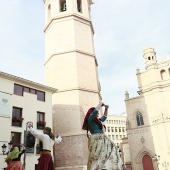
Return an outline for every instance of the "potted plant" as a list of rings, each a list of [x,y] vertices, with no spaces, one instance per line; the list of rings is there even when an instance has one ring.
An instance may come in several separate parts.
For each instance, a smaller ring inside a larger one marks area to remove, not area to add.
[[[47,123],[43,120],[39,120],[38,122],[37,120],[37,125],[45,126],[46,124]]]
[[[24,119],[25,118],[13,116],[12,119],[13,122],[22,122]]]

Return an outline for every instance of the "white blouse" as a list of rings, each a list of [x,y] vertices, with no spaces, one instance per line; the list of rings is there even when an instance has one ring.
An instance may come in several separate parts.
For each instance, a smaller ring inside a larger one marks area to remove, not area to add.
[[[35,137],[39,139],[41,142],[42,140],[43,146],[43,150],[47,150],[51,151],[53,147],[54,143],[60,143],[62,139],[60,136],[59,136],[53,140],[48,136],[50,135],[45,134],[41,134],[36,131],[36,130],[31,127],[30,130],[31,134]]]

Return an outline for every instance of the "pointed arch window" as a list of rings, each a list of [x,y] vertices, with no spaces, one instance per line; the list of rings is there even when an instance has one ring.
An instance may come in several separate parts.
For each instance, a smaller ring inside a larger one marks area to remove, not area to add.
[[[60,12],[64,12],[68,10],[67,9],[66,0],[60,0]]]
[[[141,113],[139,111],[136,115],[137,126],[141,126],[144,125],[143,117]]]
[[[77,0],[77,8],[78,12],[82,13],[82,0]]]
[[[47,12],[48,17],[46,18],[50,19],[51,15],[51,5],[49,3],[48,8],[48,14]]]

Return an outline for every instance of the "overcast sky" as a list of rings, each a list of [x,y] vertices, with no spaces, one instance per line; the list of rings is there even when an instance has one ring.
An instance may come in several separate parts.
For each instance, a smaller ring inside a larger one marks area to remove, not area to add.
[[[125,97],[125,91],[128,91],[131,97],[139,96],[137,95],[138,86],[136,76],[136,70],[138,67],[141,71],[145,70],[143,55],[143,49],[150,47],[154,48],[157,54],[157,59],[163,58],[169,56],[170,52],[170,0],[94,0],[94,3],[91,7],[91,16],[95,32],[94,38],[95,51],[99,66],[98,65],[99,78],[102,89],[101,93],[104,102],[110,105],[110,114],[120,114],[126,110],[124,101]],[[43,84],[43,78],[44,72],[43,68],[44,60],[44,34],[43,30],[44,26],[44,5],[42,0],[21,0],[3,1],[1,0],[0,11],[0,71],[8,73]]]

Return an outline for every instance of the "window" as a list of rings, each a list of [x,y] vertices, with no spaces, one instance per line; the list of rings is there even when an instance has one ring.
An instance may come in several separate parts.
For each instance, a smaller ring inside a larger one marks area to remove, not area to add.
[[[166,74],[165,70],[161,70],[160,75],[161,73],[161,79],[164,80],[165,80],[165,76],[166,78],[165,74]]]
[[[12,126],[14,126],[21,127],[22,125],[23,118],[22,117],[22,108],[14,107],[13,106],[12,115]]]
[[[23,87],[20,85],[14,84],[14,94],[21,96],[23,96]]]
[[[66,0],[60,0],[60,11],[63,12],[67,10]]]
[[[45,101],[45,93],[41,91],[37,91],[37,100],[41,101]]]
[[[117,132],[117,127],[115,127],[115,132]]]
[[[108,132],[110,132],[110,127],[108,127]]]
[[[45,119],[45,113],[41,112],[37,112],[37,129],[39,129],[43,130],[46,124]]]
[[[114,132],[114,128],[112,127],[111,126],[111,131]]]
[[[29,94],[30,91],[28,87],[24,87],[24,92],[28,92]]]
[[[32,94],[36,94],[36,90],[34,89],[30,89],[30,93]]]
[[[122,132],[125,132],[124,126],[122,129]]]
[[[12,143],[19,144],[21,143],[21,133],[17,132],[11,132],[11,139]]]
[[[112,140],[115,140],[115,136],[113,134],[112,136]]]
[[[77,0],[77,8],[78,12],[81,12],[82,14],[82,0]]]
[[[141,126],[144,125],[143,117],[141,113],[138,113],[136,114],[137,126]]]
[[[48,8],[48,13],[47,16],[48,14],[47,18],[49,19],[51,16],[51,5],[49,3]]]
[[[119,127],[119,132],[121,132],[121,127]]]
[[[45,101],[45,92],[41,91],[31,88],[16,84],[14,84],[14,94],[21,96],[23,96],[23,92],[25,92],[37,95],[37,100],[41,101]]]

